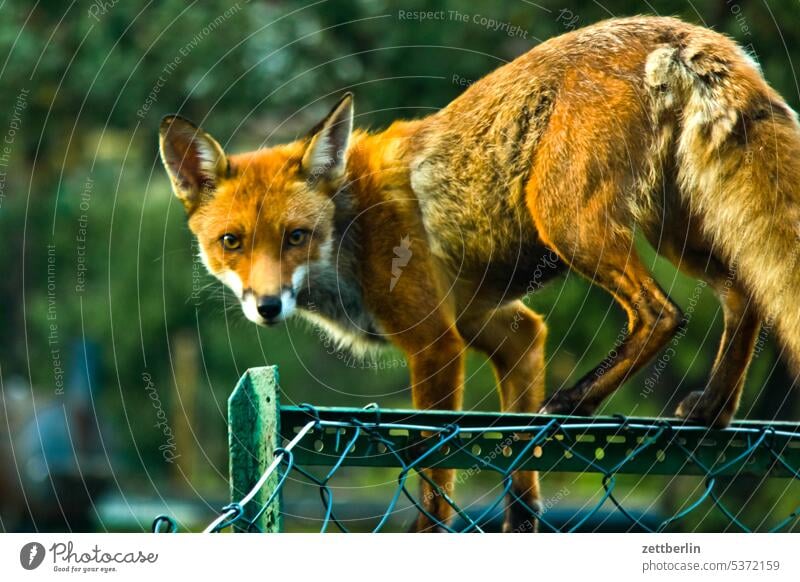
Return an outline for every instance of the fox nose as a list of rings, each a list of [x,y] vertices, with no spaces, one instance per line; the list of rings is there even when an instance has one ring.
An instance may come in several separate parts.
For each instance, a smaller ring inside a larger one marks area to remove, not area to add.
[[[260,298],[257,305],[258,312],[265,320],[271,320],[280,315],[282,308],[281,298],[278,296],[266,296]]]

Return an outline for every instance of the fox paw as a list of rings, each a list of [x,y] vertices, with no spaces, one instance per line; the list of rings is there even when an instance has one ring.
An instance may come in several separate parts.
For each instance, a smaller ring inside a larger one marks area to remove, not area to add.
[[[436,523],[423,514],[422,514],[416,519],[415,519],[410,528],[408,528],[407,533],[447,533],[448,529],[441,524],[446,522]]]
[[[539,500],[528,502],[534,511],[532,512],[520,504],[511,502],[507,506],[505,512],[505,516],[502,528],[503,533],[537,533],[539,528],[539,521],[537,515],[542,512],[542,506]]]
[[[733,413],[729,411],[719,409],[708,405],[708,401],[704,397],[705,391],[693,391],[680,402],[675,412],[677,417],[688,421],[715,428],[724,428],[729,425],[733,417]]]
[[[540,414],[562,415],[583,416],[591,416],[595,413],[596,405],[592,404],[581,398],[576,398],[570,395],[569,391],[555,393],[546,404],[539,411]]]

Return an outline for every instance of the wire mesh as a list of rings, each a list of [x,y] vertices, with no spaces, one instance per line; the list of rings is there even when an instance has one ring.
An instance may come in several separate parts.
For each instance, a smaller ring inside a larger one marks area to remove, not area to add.
[[[575,532],[602,510],[616,512],[639,531],[659,532],[679,530],[681,521],[709,504],[722,512],[734,530],[752,531],[740,518],[739,513],[723,501],[721,478],[746,474],[800,480],[800,425],[785,423],[736,423],[726,430],[710,430],[699,426],[660,419],[606,418],[588,419],[529,415],[465,414],[387,410],[326,409],[305,405],[281,408],[281,431],[285,445],[276,451],[274,461],[244,498],[225,507],[205,532],[218,532],[235,524],[240,531],[259,532],[258,517],[279,500],[290,476],[317,487],[323,512],[319,532],[350,530],[339,516],[332,481],[343,466],[381,466],[398,468],[394,490],[371,531],[382,532],[403,498],[445,532],[483,532],[485,523],[512,493],[512,474],[519,469],[540,469],[588,472],[598,476],[599,496],[569,527],[558,527],[541,508],[524,506],[547,530]],[[624,473],[701,475],[704,483],[700,494],[653,527],[626,507],[617,493],[618,476]],[[501,489],[481,511],[472,515],[429,479],[423,469],[434,467],[487,471],[500,477]],[[442,522],[428,512],[409,481],[413,474],[428,482],[458,516],[457,524]],[[266,502],[247,517],[243,508],[276,471],[279,477]],[[788,531],[798,522],[800,506],[774,521],[764,531]],[[154,531],[173,531],[177,529],[172,519],[160,515],[153,524]]]

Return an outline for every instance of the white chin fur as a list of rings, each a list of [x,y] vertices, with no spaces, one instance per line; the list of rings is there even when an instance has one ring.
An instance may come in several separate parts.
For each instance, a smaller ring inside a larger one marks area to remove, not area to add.
[[[258,312],[256,300],[255,296],[251,293],[249,293],[241,299],[241,303],[242,309],[244,314],[248,320],[259,325],[264,325],[265,321]]]
[[[242,297],[241,302],[242,309],[244,314],[248,320],[259,325],[266,325],[267,321],[258,313],[256,296],[251,293],[247,293]],[[280,315],[272,321],[272,323],[285,321],[295,312],[296,306],[296,299],[293,293],[287,290],[281,294],[281,299],[282,309]]]
[[[258,312],[256,296],[252,293],[244,294],[242,281],[234,271],[226,271],[217,275],[218,279],[230,289],[240,300],[243,313],[248,320],[259,325],[265,325],[266,321]],[[282,309],[280,314],[274,321],[284,321],[294,314],[296,307],[296,296],[306,279],[307,270],[306,266],[299,266],[292,277],[293,290],[284,290],[281,295]]]
[[[257,307],[257,303],[255,295],[251,293],[247,293],[241,300],[242,311],[248,320],[259,325],[266,325],[267,321],[259,314]],[[280,315],[269,322],[274,323],[285,321],[294,313],[296,306],[296,299],[290,291],[284,291],[281,296],[282,308]]]
[[[280,315],[278,319],[283,320],[288,319],[294,312],[296,308],[296,299],[294,294],[290,291],[283,291],[281,295],[282,310]]]
[[[243,286],[240,278],[234,271],[225,271],[216,276],[224,284],[241,300],[243,297]]]

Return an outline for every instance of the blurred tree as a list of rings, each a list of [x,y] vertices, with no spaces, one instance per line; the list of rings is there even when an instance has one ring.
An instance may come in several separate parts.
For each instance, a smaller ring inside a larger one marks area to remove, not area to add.
[[[375,366],[364,366],[338,354],[300,326],[264,331],[247,324],[198,264],[180,206],[174,202],[157,159],[156,136],[160,116],[177,111],[201,123],[232,151],[288,140],[305,132],[343,90],[355,90],[359,126],[378,128],[399,117],[419,117],[443,107],[469,83],[552,36],[612,16],[646,12],[677,15],[734,36],[762,64],[766,77],[796,109],[800,94],[795,69],[800,38],[795,2],[731,0],[662,1],[634,7],[624,0],[477,3],[466,0],[385,0],[323,1],[312,4],[283,1],[100,2],[63,3],[49,0],[36,3],[6,2],[0,6],[0,131],[6,139],[0,165],[0,229],[6,235],[0,259],[10,275],[0,278],[0,370],[4,377],[19,375],[30,378],[40,394],[58,398],[54,375],[55,360],[72,338],[91,337],[102,343],[102,411],[118,420],[122,450],[151,473],[168,469],[158,450],[163,440],[142,376],[147,371],[165,404],[175,397],[171,337],[187,329],[197,337],[203,365],[196,419],[190,419],[209,458],[209,482],[219,487],[224,481],[224,398],[245,367],[279,362],[287,400],[356,406],[378,399],[383,405],[408,406],[406,370],[397,353]],[[662,371],[655,362],[612,399],[609,411],[643,414],[670,414],[679,394],[702,385],[716,350],[720,313],[714,297],[644,249],[661,283],[685,309],[695,301],[687,333]],[[606,354],[625,322],[610,296],[571,275],[529,300],[550,322],[549,390],[572,381]],[[771,403],[786,392],[789,379],[771,344],[765,344],[751,375],[745,410],[759,397],[758,415],[774,415]],[[485,361],[471,357],[467,406],[497,407]],[[444,19],[422,21],[401,16],[401,11],[444,11]],[[641,386],[649,377],[655,387],[645,395]],[[482,18],[509,25],[496,31]]]

